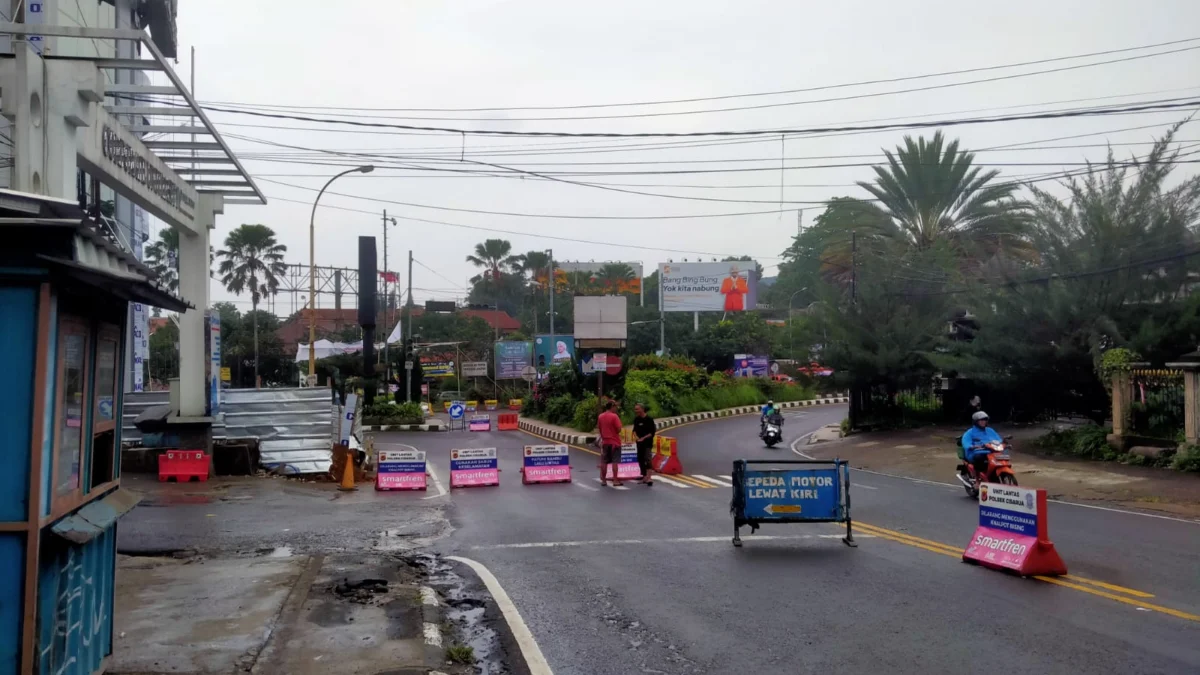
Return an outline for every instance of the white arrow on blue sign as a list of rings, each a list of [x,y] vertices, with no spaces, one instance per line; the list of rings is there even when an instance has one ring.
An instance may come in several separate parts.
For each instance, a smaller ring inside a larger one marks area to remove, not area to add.
[[[462,404],[456,403],[450,406],[448,412],[451,419],[460,419],[464,416],[465,408]]]

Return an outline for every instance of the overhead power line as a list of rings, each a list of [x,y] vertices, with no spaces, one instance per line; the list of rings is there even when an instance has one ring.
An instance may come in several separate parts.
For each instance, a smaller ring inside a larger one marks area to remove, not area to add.
[[[871,125],[853,125],[798,128],[733,130],[678,132],[589,132],[521,131],[425,126],[313,117],[309,116],[214,107],[205,108],[212,111],[274,119],[286,119],[327,124],[440,132],[476,136],[552,137],[577,138],[678,138],[701,137],[793,136],[846,131],[877,131],[995,123],[1030,120],[1067,118],[1160,112],[1200,106],[1200,99],[1190,99],[1185,101],[1068,111],[1032,113],[1013,115]]]
[[[665,100],[588,104],[544,106],[507,106],[460,108],[383,108],[299,105],[255,104],[246,104],[231,102],[201,102],[222,105],[242,105],[250,107],[285,109],[340,110],[364,110],[398,112],[474,112],[560,110],[571,110],[679,104],[782,95],[900,82],[1013,68],[1158,48],[1200,41],[1200,37],[1184,39],[1139,46],[1012,63],[914,75],[794,89]]]

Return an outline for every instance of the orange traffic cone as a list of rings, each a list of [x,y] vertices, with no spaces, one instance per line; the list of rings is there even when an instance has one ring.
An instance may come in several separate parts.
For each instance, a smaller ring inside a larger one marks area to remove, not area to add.
[[[344,453],[345,460],[344,467],[341,481],[338,490],[343,491],[356,491],[358,489],[355,483],[354,472],[354,465],[353,454],[349,451]]]

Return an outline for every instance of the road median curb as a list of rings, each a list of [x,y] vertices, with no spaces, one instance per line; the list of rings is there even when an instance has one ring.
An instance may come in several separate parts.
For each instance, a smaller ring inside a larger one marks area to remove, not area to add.
[[[519,430],[552,439],[556,442],[583,446],[594,444],[597,438],[595,434],[584,434],[561,430],[538,420],[521,416],[518,422]],[[656,420],[657,429],[659,432],[675,427],[695,422],[747,414],[756,414],[761,410],[761,406],[751,405],[675,416]],[[818,399],[781,402],[778,406],[783,409],[792,409],[830,405],[845,404],[849,402],[849,396],[836,396]]]

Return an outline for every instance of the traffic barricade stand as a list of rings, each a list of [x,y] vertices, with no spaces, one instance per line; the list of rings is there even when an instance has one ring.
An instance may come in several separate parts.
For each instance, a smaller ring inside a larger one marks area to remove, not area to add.
[[[734,536],[732,542],[735,547],[741,547],[740,528],[749,525],[752,534],[764,523],[804,523],[821,522],[846,523],[846,534],[842,540],[847,546],[857,547],[853,538],[850,505],[849,465],[847,460],[740,460],[734,460],[732,473],[733,493],[731,508],[734,521]]]
[[[167,451],[158,457],[158,481],[167,482],[173,479],[177,482],[189,482],[193,480],[204,482],[208,480],[210,468],[211,458],[208,454],[201,450],[185,450],[178,449]]]
[[[635,441],[633,430],[630,428],[622,427],[620,434],[620,438],[623,443],[634,443]]]
[[[983,483],[979,491],[979,524],[963,553],[963,561],[994,569],[1016,572],[1022,576],[1067,575],[1067,568],[1048,536],[1047,493],[1042,489],[1029,489],[1005,484]]]
[[[636,444],[632,443],[626,443],[621,446],[620,451],[619,462],[617,468],[617,480],[634,479],[638,479],[642,478],[642,474],[640,465],[638,461],[637,448]],[[602,478],[608,478],[608,476],[602,476]]]
[[[451,488],[494,486],[499,484],[499,474],[497,454],[497,448],[475,448],[451,449]]]
[[[486,399],[484,402],[485,410],[490,411],[494,411],[498,409],[498,400],[494,399]]]
[[[651,462],[652,468],[658,473],[666,475],[674,475],[683,473],[682,465],[678,453],[677,438],[664,436],[654,436],[654,452]]]
[[[520,411],[523,406],[523,399],[515,398],[517,399],[509,399],[508,404],[509,411],[510,410]]]
[[[501,431],[514,430],[519,430],[519,417],[517,413],[500,413],[497,417],[497,430]]]
[[[527,484],[571,482],[571,470],[569,462],[569,447],[563,443],[553,445],[544,445],[524,446],[522,472],[522,483]]]
[[[469,400],[465,402],[466,407],[466,411],[472,413],[477,412],[479,408],[479,400]]]
[[[426,451],[412,449],[398,450],[379,449],[378,456],[375,489],[379,491],[398,490],[416,490],[423,491],[427,489],[426,476]]]
[[[473,432],[486,432],[491,430],[491,419],[489,415],[483,414],[485,415],[472,415],[469,421],[469,430]]]

